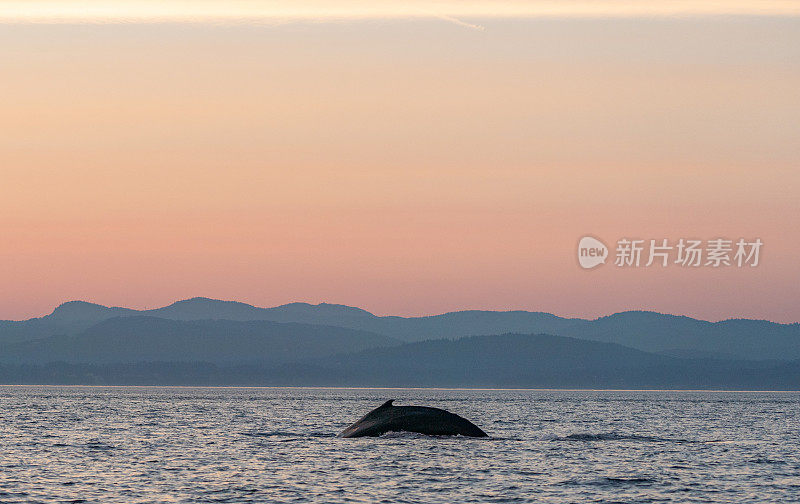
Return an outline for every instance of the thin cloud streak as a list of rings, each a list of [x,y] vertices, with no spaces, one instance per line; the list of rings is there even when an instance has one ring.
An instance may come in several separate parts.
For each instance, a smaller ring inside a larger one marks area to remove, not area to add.
[[[437,15],[436,17],[443,20],[450,22],[456,25],[479,31],[485,31],[485,27],[481,25],[469,23],[456,18],[451,16],[443,15]]]
[[[462,20],[472,18],[560,18],[579,17],[598,18],[732,15],[761,16],[800,16],[800,2],[792,0],[660,0],[647,2],[626,0],[532,0],[461,1],[445,0],[437,1],[409,0],[405,2],[382,0],[363,1],[353,0],[328,1],[320,0],[292,1],[197,0],[136,0],[64,0],[60,1],[26,0],[0,0],[0,23],[149,23],[168,22],[191,23],[214,22],[249,23],[275,23],[299,21],[333,22],[337,21],[379,19],[411,19],[440,18],[471,29],[482,30],[482,26]]]

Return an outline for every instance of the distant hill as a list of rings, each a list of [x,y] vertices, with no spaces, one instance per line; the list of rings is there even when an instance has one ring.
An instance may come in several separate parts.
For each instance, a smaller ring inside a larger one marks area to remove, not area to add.
[[[378,349],[370,349],[350,355],[339,355],[318,361],[315,367],[306,368],[294,378],[320,376],[335,377],[343,384],[369,384],[373,386],[426,386],[532,388],[686,388],[783,389],[800,390],[800,361],[789,363],[734,360],[685,359],[644,352],[619,345],[551,335],[504,334],[504,335],[467,337],[454,340],[434,340]]]
[[[622,312],[593,320],[559,317],[550,313],[519,311],[463,311],[423,317],[376,316],[360,308],[324,303],[320,304],[294,303],[271,308],[260,308],[244,303],[203,298],[192,298],[161,308],[140,311],[123,308],[109,308],[96,304],[74,301],[61,305],[51,314],[40,318],[17,322],[9,321],[0,322],[0,344],[41,338],[58,334],[74,335],[108,318],[142,315],[182,321],[203,320],[266,321],[334,326],[379,334],[408,342],[436,339],[507,333],[544,333],[619,344],[644,351],[682,357],[701,357],[715,359],[738,359],[789,360],[800,359],[800,324],[782,324],[759,320],[734,319],[714,323],[691,318],[645,311]]]
[[[138,314],[137,310],[120,307],[107,307],[102,305],[80,301],[70,301],[62,304],[55,308],[51,314],[38,320],[46,320],[65,322],[96,322],[108,319],[113,317],[133,315]]]
[[[99,363],[53,362],[37,364],[0,364],[0,383],[156,384],[205,385],[281,385],[382,387],[456,387],[652,389],[656,388],[774,390],[800,390],[800,362],[734,361],[678,358],[644,352],[619,345],[550,335],[505,334],[501,335],[467,337],[455,340],[433,340],[324,356],[311,356],[294,361],[279,362],[290,355],[279,351],[280,358],[247,338],[235,337],[229,342],[235,345],[243,344],[251,356],[268,356],[268,360],[258,362],[241,360],[242,351],[231,357],[217,338],[209,348],[202,338],[199,346],[207,350],[189,352],[176,362],[158,360],[145,362]],[[160,347],[157,354],[174,356],[180,352],[178,347]],[[191,360],[209,355],[209,351],[223,351],[208,362]],[[135,345],[156,343],[151,337]],[[186,349],[185,340],[178,335],[182,350]],[[159,322],[138,320],[147,325]],[[147,357],[147,353],[138,353],[137,358]],[[108,360],[105,348],[102,357]],[[125,337],[113,341],[119,344]]]
[[[232,301],[222,301],[199,297],[177,302],[162,308],[141,311],[140,314],[163,318],[179,320],[192,320],[215,319],[247,321],[256,320],[268,320],[276,322],[293,322],[314,324],[333,325],[347,327],[358,325],[355,321],[363,319],[377,319],[374,315],[362,309],[341,305],[324,303],[313,305],[306,303],[292,303],[271,308],[260,308],[244,303]],[[352,327],[357,329],[361,327]]]
[[[353,321],[358,318],[378,318],[368,312],[357,308],[325,303],[314,305],[306,303],[292,303],[272,308],[260,308],[240,302],[215,300],[207,298],[198,297],[176,302],[165,307],[148,310],[139,310],[117,307],[109,307],[83,301],[70,301],[58,306],[50,315],[21,321],[0,321],[0,344],[43,338],[48,336],[76,334],[99,322],[116,317],[135,316],[147,316],[175,320],[213,320],[289,322],[336,326],[357,329],[370,330]]]
[[[38,364],[53,362],[86,363],[130,363],[164,361],[205,362],[220,364],[257,363],[261,365],[276,364],[358,351],[363,349],[398,344],[398,340],[378,334],[338,327],[291,323],[280,323],[265,321],[235,321],[221,320],[181,321],[139,316],[113,318],[97,324],[75,335],[63,335],[40,339],[4,344],[0,356],[0,362]]]
[[[714,323],[683,316],[669,315],[643,311],[630,311],[599,318],[591,321],[585,321],[563,328],[557,334],[621,344],[649,351],[679,355],[712,356],[723,359],[733,358],[744,359],[782,359],[789,360],[800,359],[800,324],[782,324],[761,320],[733,319]]]
[[[97,304],[80,301],[70,301],[60,305],[50,314],[42,317],[19,321],[0,321],[0,344],[37,339],[63,334],[74,334],[102,321],[113,317],[139,314],[136,310],[114,307],[108,307]]]

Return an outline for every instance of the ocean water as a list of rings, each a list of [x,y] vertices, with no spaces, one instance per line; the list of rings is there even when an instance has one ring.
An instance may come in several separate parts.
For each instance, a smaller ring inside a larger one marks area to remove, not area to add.
[[[478,503],[501,502],[565,503],[570,502],[706,502],[800,502],[800,394],[752,392],[597,391],[387,389],[353,389],[0,386],[0,502],[370,502]],[[339,430],[391,397],[400,405],[413,404],[441,407],[470,419],[490,435],[489,440],[390,433],[380,438],[336,439]]]

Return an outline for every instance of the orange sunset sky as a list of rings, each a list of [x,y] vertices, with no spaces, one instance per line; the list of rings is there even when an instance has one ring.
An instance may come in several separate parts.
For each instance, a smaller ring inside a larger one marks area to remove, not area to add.
[[[499,1],[495,2],[281,1],[0,1],[0,319],[20,319],[47,314],[59,303],[74,299],[148,309],[193,296],[234,299],[266,307],[298,300],[356,305],[378,314],[419,315],[462,309],[523,309],[590,318],[628,309],[647,309],[714,320],[739,317],[800,321],[800,7],[797,1]],[[597,236],[613,247],[618,238],[760,238],[764,243],[758,268],[616,268],[611,262],[588,272],[577,265],[576,245],[583,235]]]

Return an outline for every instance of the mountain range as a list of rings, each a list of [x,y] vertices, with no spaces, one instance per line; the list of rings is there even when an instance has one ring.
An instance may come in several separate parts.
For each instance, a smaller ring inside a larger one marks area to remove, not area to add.
[[[800,323],[782,324],[763,320],[735,319],[711,322],[686,317],[646,311],[627,311],[595,319],[565,318],[542,312],[512,311],[461,311],[422,317],[376,316],[363,309],[335,304],[292,303],[271,308],[261,308],[240,302],[222,301],[199,297],[180,301],[158,309],[140,310],[118,307],[108,307],[82,301],[71,301],[58,306],[50,315],[23,321],[0,321],[0,345],[58,335],[75,335],[102,321],[117,317],[143,316],[182,321],[217,320],[244,321],[264,321],[324,325],[370,332],[408,342],[457,337],[509,333],[544,333],[619,344],[646,351],[683,356],[699,356],[724,358],[800,360]]]
[[[642,311],[623,312],[595,319],[565,318],[542,312],[508,311],[462,311],[424,317],[376,316],[363,309],[333,304],[293,303],[271,308],[260,308],[243,303],[196,297],[153,310],[138,310],[73,301],[60,305],[49,315],[23,321],[0,321],[0,381],[7,383],[131,383],[431,386],[652,388],[800,388],[800,325],[743,319],[709,322],[686,317]]]

